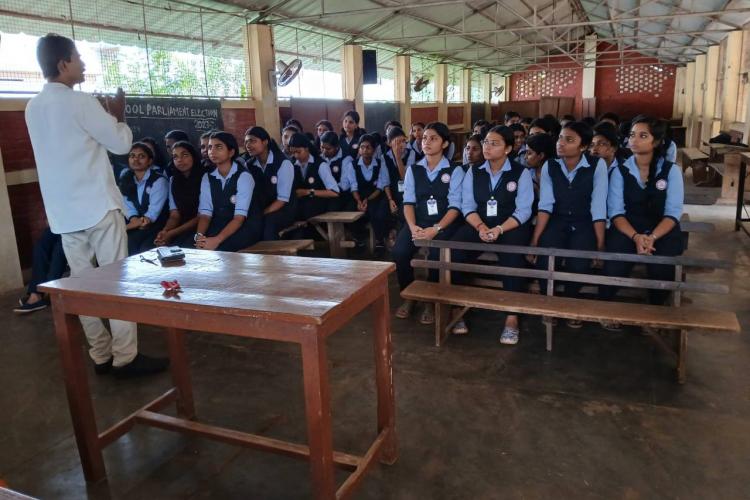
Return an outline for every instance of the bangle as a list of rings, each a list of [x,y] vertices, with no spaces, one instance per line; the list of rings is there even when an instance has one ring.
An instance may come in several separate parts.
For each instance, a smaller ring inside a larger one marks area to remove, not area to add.
[[[442,230],[442,228],[439,223],[437,223],[433,225],[433,227],[439,234]]]
[[[197,242],[199,238],[204,236],[205,235],[197,231],[194,236],[194,242]]]
[[[503,229],[502,225],[497,225],[499,226],[495,226],[499,229],[501,237],[504,233],[504,227]]]
[[[635,233],[631,236],[631,240],[634,241],[635,241],[635,238],[640,234],[636,232],[633,232]]]

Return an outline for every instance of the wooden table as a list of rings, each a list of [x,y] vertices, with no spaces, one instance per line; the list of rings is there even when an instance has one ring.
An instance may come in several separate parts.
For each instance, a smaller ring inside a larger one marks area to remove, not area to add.
[[[349,497],[375,459],[390,465],[397,459],[388,283],[388,276],[396,267],[391,263],[216,252],[186,249],[186,262],[178,267],[163,267],[140,261],[137,255],[104,267],[89,270],[77,278],[66,278],[44,284],[40,289],[50,294],[57,337],[61,353],[65,384],[75,435],[86,481],[97,481],[106,477],[102,449],[129,431],[136,424],[145,424],[309,460],[315,498]],[[184,337],[188,330],[297,343],[301,346],[308,439],[308,446],[216,427],[196,422]],[[82,330],[77,314],[118,319],[166,327],[173,388],[103,432],[98,432],[87,377],[89,360],[82,357]],[[363,457],[333,451],[326,339],[367,307],[373,315],[377,413],[377,436]],[[177,279],[184,289],[177,298],[164,296],[160,281]],[[353,472],[337,491],[334,480],[334,466]],[[178,418],[158,412],[174,400]]]
[[[354,241],[345,241],[345,224],[350,224],[357,221],[364,216],[364,212],[355,211],[357,212],[328,212],[311,218],[307,221],[312,223],[316,229],[329,243],[330,253],[331,257],[338,258],[346,258],[346,248],[353,248],[355,245]],[[321,228],[321,224],[326,224],[326,231]]]
[[[741,154],[749,151],[748,147],[728,144],[708,143],[703,143],[710,149],[710,162],[723,162],[723,167],[720,172],[722,176],[721,195],[717,202],[727,204],[734,204],[738,193],[738,189],[741,165]]]
[[[303,239],[299,240],[283,240],[261,241],[246,249],[240,250],[240,253],[266,254],[281,255],[297,255],[299,251],[306,250],[314,250],[314,240],[310,239]]]

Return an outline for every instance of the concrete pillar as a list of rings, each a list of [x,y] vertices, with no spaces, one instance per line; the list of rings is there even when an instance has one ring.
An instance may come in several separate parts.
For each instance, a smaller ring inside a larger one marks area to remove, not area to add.
[[[597,34],[592,34],[585,37],[584,48],[584,67],[582,77],[582,98],[586,99],[595,98],[596,61],[597,41]]]
[[[688,135],[694,111],[694,102],[696,90],[695,83],[695,70],[696,66],[695,62],[691,62],[686,65],[685,72],[685,91],[683,101],[683,126],[688,127]],[[690,147],[694,145],[690,141],[690,136],[686,135],[686,146]]]
[[[471,116],[471,107],[472,109],[471,100],[471,70],[464,68],[461,75],[462,80],[461,85],[461,98],[464,110],[463,115],[464,119],[463,122],[464,130],[471,130],[472,125]]]
[[[726,39],[726,45],[723,72],[723,81],[721,101],[721,129],[728,130],[734,122],[741,121],[744,117],[737,117],[737,103],[739,99],[741,58],[742,54],[742,41],[743,35],[742,31],[735,31],[729,33]]]
[[[280,123],[275,74],[275,56],[272,27],[264,24],[247,24],[245,28],[244,46],[245,60],[252,97],[255,102],[255,110],[256,124],[265,128],[274,139],[280,142]]]
[[[410,61],[410,56],[399,55],[395,57],[395,70],[396,100],[399,104],[400,113],[399,120],[403,124],[404,131],[408,133],[411,125],[411,84]]]
[[[717,44],[709,47],[706,62],[704,88],[705,88],[703,104],[701,135],[701,140],[707,142],[714,135],[718,132],[719,120],[714,127],[717,108],[717,86],[720,61],[720,48]]]
[[[23,282],[14,226],[10,207],[7,182],[2,157],[2,153],[0,150],[0,229],[0,253],[3,257],[0,263],[0,292],[8,291],[17,289],[23,286]]]
[[[685,111],[686,80],[686,75],[687,69],[684,67],[680,67],[676,69],[673,103],[673,118],[678,118],[682,119],[684,125]]]
[[[447,95],[448,73],[448,64],[437,64],[435,67],[435,89],[436,101],[438,105],[438,121],[445,123],[447,123],[448,116],[447,107]]]
[[[366,128],[366,121],[363,97],[363,76],[362,53],[362,47],[358,45],[343,45],[342,50],[343,96],[345,100],[350,100],[354,102],[355,110],[360,114],[360,127]]]

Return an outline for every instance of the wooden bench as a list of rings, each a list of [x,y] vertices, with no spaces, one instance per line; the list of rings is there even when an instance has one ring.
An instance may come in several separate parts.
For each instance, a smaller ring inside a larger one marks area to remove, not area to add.
[[[307,227],[308,223],[307,221],[295,221],[289,226],[279,231],[278,236],[283,239],[286,235],[294,231]]]
[[[725,284],[684,281],[683,269],[687,266],[708,267],[727,269],[732,267],[729,262],[680,256],[676,257],[650,256],[531,247],[443,241],[415,241],[418,247],[440,248],[440,261],[412,260],[413,267],[439,270],[440,282],[415,281],[400,294],[405,299],[435,303],[435,345],[441,346],[455,323],[472,307],[512,313],[535,315],[594,322],[607,321],[636,326],[646,326],[678,333],[674,350],[659,334],[650,337],[677,360],[677,380],[683,384],[686,375],[687,331],[693,329],[739,332],[740,327],[735,313],[692,307],[680,308],[682,292],[689,291],[717,294],[730,292]],[[593,274],[581,274],[558,271],[556,267],[562,258],[580,258],[675,265],[675,278],[671,281],[663,281],[623,277],[610,277]],[[609,285],[621,287],[667,290],[672,292],[672,306],[661,306],[554,296],[556,281],[569,281],[593,285]],[[487,275],[547,279],[547,296],[451,284],[451,272],[460,272]],[[451,263],[451,249],[543,255],[549,257],[547,269],[510,268],[493,265]],[[551,323],[546,322],[546,349],[552,351],[553,329]],[[450,306],[461,306],[460,313],[450,318]]]
[[[354,248],[356,242],[345,240],[345,225],[350,224],[357,221],[364,216],[363,212],[355,211],[357,212],[329,212],[310,218],[309,221],[328,243],[331,257],[338,258],[346,258],[346,248]],[[323,224],[327,227],[325,229],[321,228]]]
[[[680,148],[678,151],[678,161],[681,165],[683,172],[690,168],[693,170],[693,180],[696,184],[705,180],[707,173],[705,163],[708,160],[709,156],[698,148]]]
[[[266,254],[281,255],[297,255],[299,251],[306,250],[314,250],[314,240],[310,239],[303,239],[301,240],[288,240],[266,241],[261,241],[250,247],[240,250],[240,253]]]

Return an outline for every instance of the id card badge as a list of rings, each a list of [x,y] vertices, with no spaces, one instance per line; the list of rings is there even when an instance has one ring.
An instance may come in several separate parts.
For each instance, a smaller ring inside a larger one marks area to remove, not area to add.
[[[493,198],[491,198],[487,203],[487,216],[490,217],[496,217],[497,215],[497,201]]]
[[[437,201],[433,198],[431,196],[431,198],[427,200],[427,209],[428,215],[435,216],[433,215],[438,215],[438,205]]]
[[[405,189],[403,180],[399,180],[397,184],[397,189],[399,193],[404,193]]]

